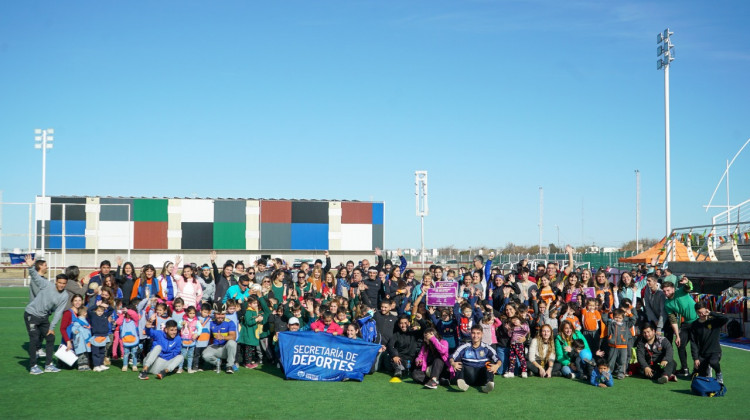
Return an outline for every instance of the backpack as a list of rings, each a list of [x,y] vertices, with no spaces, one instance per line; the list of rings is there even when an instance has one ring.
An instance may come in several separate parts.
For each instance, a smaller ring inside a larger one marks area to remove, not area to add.
[[[367,317],[365,321],[359,320],[361,325],[361,334],[364,341],[373,343],[376,341],[377,335],[376,324],[372,318]]]
[[[693,378],[691,384],[691,389],[694,394],[699,396],[716,397],[724,396],[726,392],[726,387],[722,384],[712,377],[704,377],[695,375]]]
[[[742,329],[740,324],[736,319],[731,321],[727,324],[727,331],[728,337],[733,339],[742,337]]]
[[[128,348],[136,347],[139,343],[138,328],[135,322],[131,319],[125,319],[122,324],[120,328],[120,335],[123,347]]]

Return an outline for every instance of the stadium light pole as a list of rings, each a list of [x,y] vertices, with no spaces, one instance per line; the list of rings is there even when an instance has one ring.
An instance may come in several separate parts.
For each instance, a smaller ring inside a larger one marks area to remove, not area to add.
[[[45,202],[46,192],[46,157],[47,149],[53,149],[54,129],[50,128],[47,129],[35,129],[35,149],[42,149],[42,197],[41,202],[42,206],[41,219],[41,249],[42,257],[44,256],[45,248],[46,226],[46,221],[47,207]]]
[[[543,187],[539,187],[539,235],[538,250],[539,254],[542,254],[542,246],[543,224]]]
[[[660,57],[657,61],[657,70],[664,69],[664,85],[665,107],[665,165],[666,183],[665,187],[666,203],[666,237],[668,238],[671,232],[671,211],[670,188],[670,133],[669,110],[669,70],[670,64],[674,59],[674,47],[670,40],[670,36],[674,34],[667,29],[657,35],[657,57]]]
[[[420,217],[421,227],[421,243],[420,262],[422,266],[424,270],[424,256],[425,252],[424,239],[424,217],[429,214],[428,205],[427,172],[427,171],[415,171],[415,186],[416,208],[416,215]]]
[[[639,248],[639,240],[640,218],[640,173],[638,169],[635,170],[636,180],[636,227],[635,231],[636,243],[636,255],[640,253]]]

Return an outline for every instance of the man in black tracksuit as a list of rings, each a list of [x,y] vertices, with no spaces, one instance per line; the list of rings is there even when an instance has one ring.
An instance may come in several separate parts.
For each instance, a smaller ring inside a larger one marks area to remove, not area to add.
[[[690,325],[691,354],[694,361],[694,369],[701,376],[709,376],[709,367],[714,369],[716,373],[716,378],[718,382],[723,383],[723,376],[721,371],[720,362],[722,353],[719,340],[721,327],[728,323],[728,318],[722,314],[708,311],[709,310],[702,301],[695,304],[695,309],[699,319]]]
[[[409,376],[408,366],[414,366],[414,360],[421,345],[422,332],[420,328],[416,330],[412,329],[410,320],[408,315],[402,315],[398,320],[397,327],[392,339],[387,347],[395,377]]]
[[[376,329],[379,337],[381,345],[385,346],[387,351],[391,345],[395,329],[396,329],[397,317],[390,314],[392,301],[390,300],[385,300],[380,303],[380,311],[376,312],[373,317],[376,323]],[[379,353],[375,363],[374,369],[375,371],[379,370],[381,357],[382,353]]]
[[[378,309],[383,285],[381,280],[377,278],[378,271],[374,268],[370,268],[367,274],[369,276],[362,281],[366,288],[361,296],[364,303],[369,307],[373,309]]]

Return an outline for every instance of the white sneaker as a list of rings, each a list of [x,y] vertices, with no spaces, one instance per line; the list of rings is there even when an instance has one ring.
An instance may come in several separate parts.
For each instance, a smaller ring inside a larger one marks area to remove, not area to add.
[[[482,392],[487,393],[491,392],[494,388],[494,382],[489,382],[481,388]]]
[[[527,378],[528,374],[527,376],[527,372],[522,372],[521,375],[522,378]]]
[[[503,376],[503,377],[508,378],[513,378],[515,376],[514,373],[509,371],[510,372],[506,372]]]
[[[94,372],[101,372],[103,371],[102,366],[96,366],[91,370]]]
[[[101,370],[102,371],[108,370],[111,368],[107,365],[102,365],[100,366]]]
[[[457,382],[457,386],[460,390],[465,392],[466,391],[469,389],[469,385],[462,379],[458,379]]]

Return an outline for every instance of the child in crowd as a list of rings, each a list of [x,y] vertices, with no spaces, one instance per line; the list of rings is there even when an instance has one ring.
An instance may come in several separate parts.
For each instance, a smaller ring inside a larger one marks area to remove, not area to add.
[[[457,340],[456,336],[457,332],[457,321],[452,315],[450,309],[444,308],[440,310],[440,318],[438,319],[435,315],[437,309],[432,305],[428,310],[431,321],[441,337],[449,344],[449,352],[454,351],[457,347]]]
[[[482,320],[480,324],[482,328],[482,343],[489,347],[496,348],[497,344],[496,329],[501,326],[502,322],[499,318],[495,318],[493,310],[491,306],[489,306],[483,316]]]
[[[208,346],[211,337],[210,330],[210,325],[212,318],[211,305],[207,303],[203,303],[201,306],[200,316],[198,318],[198,324],[196,328],[199,332],[194,351],[192,370],[195,371],[202,371],[200,364],[203,352]]]
[[[77,312],[77,317],[72,324],[71,328],[71,332],[73,335],[73,348],[78,358],[78,371],[87,371],[91,370],[89,366],[89,361],[91,353],[91,328],[87,318],[87,314],[88,310],[85,306],[81,306]]]
[[[127,371],[129,363],[132,359],[132,371],[138,371],[137,367],[138,359],[137,354],[140,341],[138,329],[139,317],[134,305],[132,305],[121,313],[116,321],[118,331],[123,348],[123,358],[122,371]]]
[[[558,320],[559,314],[559,310],[560,310],[558,306],[553,306],[548,309],[549,313],[545,320],[547,325],[549,325],[553,330],[553,335],[555,336],[558,334],[560,322]]]
[[[475,303],[477,299],[475,295],[468,299],[468,302],[460,305],[457,301],[454,306],[454,313],[457,323],[457,331],[458,345],[471,342],[471,327],[480,321],[482,317],[480,312],[473,309]]]
[[[379,344],[379,338],[377,335],[376,323],[373,317],[375,311],[362,303],[356,307],[356,318],[360,328],[360,335],[365,341]]]
[[[238,344],[240,344],[244,362],[244,367],[250,369],[255,369],[262,358],[261,355],[259,338],[260,334],[258,327],[262,330],[263,326],[264,316],[260,312],[258,299],[253,295],[249,295],[247,302],[247,306],[243,320],[238,340]]]
[[[94,367],[92,371],[99,372],[110,369],[104,364],[106,345],[109,341],[110,322],[113,320],[110,316],[111,310],[100,302],[93,311],[88,314],[89,318],[88,321],[91,326],[91,345],[92,359]]]
[[[601,337],[604,331],[602,327],[602,318],[600,313],[597,309],[597,300],[593,298],[587,298],[585,304],[585,309],[581,312],[582,326],[582,333],[589,347],[593,349],[599,349],[600,347]]]
[[[614,384],[611,372],[610,371],[608,362],[603,359],[598,359],[597,364],[597,369],[593,370],[590,380],[590,384],[597,387],[607,388],[608,387],[613,387]]]
[[[337,324],[333,320],[333,314],[329,311],[325,311],[320,318],[311,325],[311,329],[316,332],[326,332],[335,335],[342,335],[344,332],[342,328]]]
[[[334,321],[335,322],[343,328],[344,327],[348,324],[351,323],[351,318],[345,308],[338,308]]]
[[[622,309],[618,308],[613,312],[613,316],[606,323],[607,330],[608,360],[610,370],[613,370],[613,375],[618,379],[624,379],[630,355],[628,353],[628,344],[632,338],[632,330],[634,318],[631,316],[626,317],[626,312]],[[603,356],[604,352],[600,350],[596,355]]]
[[[178,297],[173,301],[173,308],[171,318],[178,324],[178,328],[182,324],[184,316],[185,316],[184,301],[182,298]]]
[[[563,305],[564,311],[563,309],[563,314],[561,318],[561,322],[567,320],[571,322],[571,323],[578,332],[582,328],[580,320],[576,314],[578,310],[577,304],[570,302]]]
[[[530,330],[528,324],[522,321],[521,317],[517,315],[510,318],[510,324],[506,324],[506,327],[511,338],[510,343],[509,367],[516,367],[516,361],[520,362],[521,368],[521,378],[527,378],[527,364],[525,356],[525,350],[524,345],[527,340]],[[511,378],[514,377],[514,369],[510,368],[503,376],[507,378]]]
[[[165,323],[171,319],[172,319],[169,312],[169,308],[166,302],[159,302],[156,305],[155,313],[156,311],[156,324],[155,329],[160,331],[164,331]]]
[[[234,299],[228,299],[226,303],[226,315],[225,319],[234,322],[236,326],[240,327],[240,324],[237,312],[239,308],[239,303]]]
[[[182,342],[182,348],[181,353],[188,373],[194,373],[193,366],[196,342],[200,335],[200,324],[199,324],[195,307],[191,306],[184,311],[183,317],[178,323],[178,327],[180,330],[180,335]],[[183,369],[182,364],[180,364],[177,373],[182,373]],[[174,302],[174,306],[177,307],[177,300],[182,299],[178,297]]]

